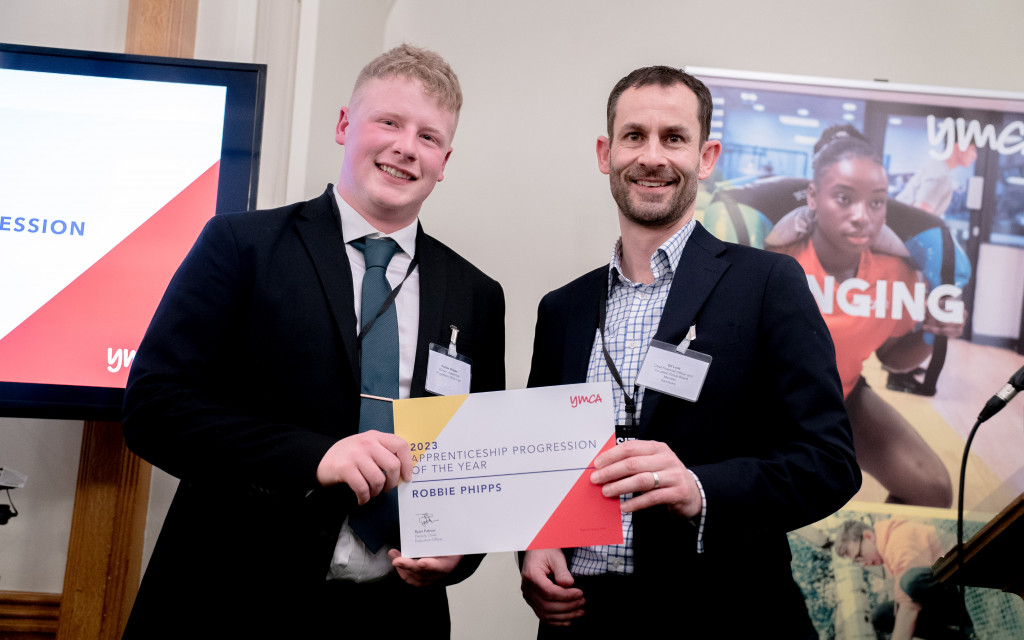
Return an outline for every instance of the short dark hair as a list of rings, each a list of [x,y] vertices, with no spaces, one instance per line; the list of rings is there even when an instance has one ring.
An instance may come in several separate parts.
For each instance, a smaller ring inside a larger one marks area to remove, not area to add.
[[[636,69],[618,81],[610,93],[607,105],[607,125],[609,138],[613,136],[613,127],[619,97],[628,89],[654,85],[665,87],[682,84],[691,89],[698,99],[698,118],[701,128],[701,145],[708,140],[710,133],[710,126],[713,107],[711,93],[702,81],[680,69],[660,65]]]

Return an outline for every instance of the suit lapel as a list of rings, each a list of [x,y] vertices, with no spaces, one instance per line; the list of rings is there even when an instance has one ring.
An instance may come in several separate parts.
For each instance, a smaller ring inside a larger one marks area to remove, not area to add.
[[[353,302],[354,298],[352,275],[340,226],[340,215],[332,192],[334,187],[330,185],[321,197],[309,202],[300,214],[296,229],[306,248],[317,272],[348,358],[354,381],[360,380],[358,358],[356,320]]]
[[[654,339],[673,344],[681,342],[703,306],[729,265],[728,261],[718,257],[726,248],[725,244],[713,236],[697,223],[681,255],[659,325]],[[645,390],[640,423],[640,436],[646,431],[662,394],[652,390]]]
[[[418,339],[410,392],[411,397],[420,397],[425,395],[425,384],[429,343],[437,340],[442,331],[442,317],[448,291],[447,262],[442,252],[438,250],[433,239],[425,234],[419,224],[416,241],[416,252],[419,262],[419,275],[420,291]]]
[[[599,320],[599,306],[607,303],[607,296],[609,267],[606,266],[587,275],[590,280],[585,286],[575,289],[568,312],[567,330],[564,339],[564,353],[562,379],[565,383],[586,381],[589,367],[590,356],[594,343]]]

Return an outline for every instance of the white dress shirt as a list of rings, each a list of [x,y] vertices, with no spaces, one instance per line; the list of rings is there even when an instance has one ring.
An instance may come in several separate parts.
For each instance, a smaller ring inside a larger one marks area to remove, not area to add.
[[[361,327],[361,291],[365,265],[363,253],[353,246],[352,242],[368,236],[372,238],[390,237],[399,245],[387,268],[387,279],[393,290],[405,278],[404,283],[395,301],[399,332],[399,399],[409,398],[418,336],[419,312],[419,271],[418,266],[406,279],[405,277],[416,250],[417,221],[392,233],[381,233],[347,203],[335,189],[334,195],[340,210],[342,231],[353,279],[354,306],[358,331]],[[352,530],[346,519],[338,538],[328,575],[328,579],[341,579],[357,582],[370,582],[381,578],[394,570],[387,554],[391,547],[385,545],[375,554],[369,551]]]

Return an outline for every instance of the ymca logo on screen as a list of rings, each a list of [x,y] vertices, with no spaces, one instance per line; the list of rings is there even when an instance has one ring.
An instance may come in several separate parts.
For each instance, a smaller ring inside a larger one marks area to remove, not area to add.
[[[61,219],[29,218],[21,216],[12,216],[0,215],[0,231],[5,231],[19,233],[79,236],[85,236],[85,221],[69,221]]]
[[[136,350],[125,348],[116,350],[108,347],[107,352],[107,370],[111,373],[117,373],[123,368],[128,369],[136,354]]]

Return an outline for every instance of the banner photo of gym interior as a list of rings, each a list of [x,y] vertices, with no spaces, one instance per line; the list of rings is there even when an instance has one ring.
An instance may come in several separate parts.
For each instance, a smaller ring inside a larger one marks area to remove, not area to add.
[[[1024,633],[1024,602],[997,590],[967,588],[965,599],[927,584],[914,567],[929,566],[955,545],[961,466],[969,440],[963,495],[965,539],[1024,493],[1022,411],[1018,406],[996,413],[979,405],[1023,365],[1022,310],[1024,299],[1024,95],[688,68],[711,88],[714,106],[710,138],[722,140],[723,151],[714,175],[702,184],[695,217],[720,239],[793,255],[805,270],[809,286],[831,331],[864,484],[848,507],[824,521],[790,535],[794,570],[821,638],[873,638],[894,628],[894,602],[929,602],[917,612],[917,635],[924,637],[1021,637]]]

